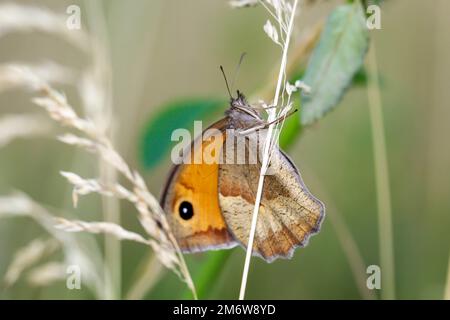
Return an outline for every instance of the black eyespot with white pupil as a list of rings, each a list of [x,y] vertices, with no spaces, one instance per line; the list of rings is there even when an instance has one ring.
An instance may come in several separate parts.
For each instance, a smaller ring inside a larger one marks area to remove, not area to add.
[[[193,217],[194,213],[193,207],[191,203],[187,201],[182,201],[179,207],[179,214],[182,219],[187,220],[191,219]]]

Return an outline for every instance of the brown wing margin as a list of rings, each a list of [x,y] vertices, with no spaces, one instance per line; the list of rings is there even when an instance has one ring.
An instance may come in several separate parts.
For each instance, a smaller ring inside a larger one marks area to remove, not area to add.
[[[300,222],[287,225],[282,216],[277,216],[277,221],[281,226],[281,230],[274,232],[267,225],[269,232],[268,237],[258,244],[259,248],[255,248],[255,255],[259,256],[270,263],[278,258],[292,258],[295,249],[299,247],[304,247],[308,244],[310,237],[316,234],[320,231],[321,225],[325,216],[325,205],[309,191],[304,182],[298,169],[288,155],[280,149],[279,150],[281,155],[290,165],[297,175],[297,180],[308,199],[313,202],[318,209],[318,216],[312,211]],[[284,241],[280,241],[280,239],[284,239]]]
[[[281,160],[281,166],[275,175],[267,175],[262,199],[253,249],[253,254],[271,262],[278,258],[290,258],[296,247],[302,247],[306,245],[310,236],[318,232],[324,216],[324,205],[310,193],[303,182],[297,169],[287,155],[277,150],[277,159]],[[254,206],[256,189],[259,179],[260,165],[252,165],[234,166],[225,164],[221,167],[220,202],[223,214],[231,232],[243,248],[247,247],[252,214]]]

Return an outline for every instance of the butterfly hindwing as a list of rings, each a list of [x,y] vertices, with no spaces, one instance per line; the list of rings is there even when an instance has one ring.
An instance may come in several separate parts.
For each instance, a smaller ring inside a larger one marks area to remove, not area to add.
[[[290,159],[280,149],[274,148],[272,156],[270,174],[265,176],[264,185],[253,248],[255,254],[270,262],[279,257],[290,258],[295,248],[306,245],[310,236],[318,232],[324,215],[324,205],[310,193],[304,184],[297,169]],[[227,164],[221,164],[219,168],[219,202],[221,210],[230,231],[238,242],[243,246],[247,246],[250,230],[261,166],[259,161],[253,165],[248,163],[239,165]],[[253,151],[247,150],[248,154]]]

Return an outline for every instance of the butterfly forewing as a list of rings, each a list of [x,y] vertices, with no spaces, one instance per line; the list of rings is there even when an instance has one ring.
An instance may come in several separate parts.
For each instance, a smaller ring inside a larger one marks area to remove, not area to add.
[[[221,212],[218,201],[218,175],[219,163],[201,163],[196,164],[189,161],[185,164],[181,164],[174,167],[171,175],[162,196],[161,203],[168,216],[168,220],[172,230],[182,250],[186,252],[196,252],[212,249],[227,248],[237,245],[230,234]],[[190,150],[185,150],[184,155],[192,160],[196,157],[212,143],[224,144],[222,140],[206,140],[199,144],[194,142],[189,146]],[[209,128],[216,128],[222,132],[225,132],[227,120],[223,119],[214,124]]]

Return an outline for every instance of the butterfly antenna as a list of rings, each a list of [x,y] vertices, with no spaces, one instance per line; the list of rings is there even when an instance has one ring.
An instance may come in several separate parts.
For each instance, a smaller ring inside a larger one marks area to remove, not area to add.
[[[227,89],[229,95],[232,100],[233,98],[231,94],[230,88],[228,83],[226,75],[224,71],[224,69],[222,65],[220,65],[220,69],[223,75]]]
[[[239,74],[240,67],[242,63],[245,56],[246,56],[246,52],[243,52],[240,57],[240,59],[236,67],[232,81],[231,85],[231,89],[233,90],[235,81],[237,78],[238,72]]]

